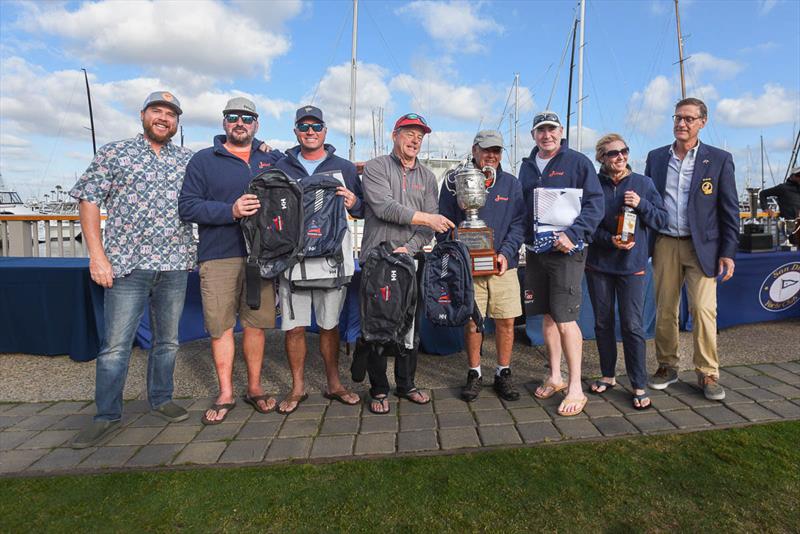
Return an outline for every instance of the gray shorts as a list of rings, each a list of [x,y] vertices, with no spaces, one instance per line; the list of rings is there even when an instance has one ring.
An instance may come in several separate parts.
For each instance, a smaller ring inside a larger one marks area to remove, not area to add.
[[[526,315],[534,315],[549,314],[557,324],[578,321],[582,299],[582,282],[586,259],[586,249],[571,256],[558,252],[535,254],[531,251],[526,253],[527,262],[525,276],[524,302]]]
[[[335,328],[339,322],[339,318],[343,308],[347,292],[347,286],[337,289],[311,289],[290,291],[290,282],[280,275],[279,280],[279,293],[281,312],[281,331],[287,331],[297,327],[307,327],[311,325],[311,316],[312,304],[317,325],[322,329],[329,330]],[[292,320],[292,311],[295,316]]]

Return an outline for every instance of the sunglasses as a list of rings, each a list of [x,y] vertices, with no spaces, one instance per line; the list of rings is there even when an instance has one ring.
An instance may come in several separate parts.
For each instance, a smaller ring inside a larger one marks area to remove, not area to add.
[[[619,156],[620,155],[627,157],[628,156],[630,151],[629,147],[626,147],[620,150],[612,150],[605,152],[604,157],[610,158],[613,159]]]
[[[685,122],[688,126],[692,125],[696,121],[702,119],[702,117],[683,116],[679,115],[673,115],[673,120],[676,125],[681,123],[681,121]]]
[[[427,125],[427,123],[423,116],[420,115],[415,113],[410,113],[401,117],[400,120],[408,119],[411,120],[418,120],[424,124],[425,125]]]
[[[534,125],[545,121],[556,122],[560,124],[560,119],[556,114],[552,113],[544,113],[535,116],[533,122]]]
[[[302,133],[304,133],[311,129],[315,132],[321,132],[325,126],[323,123],[303,123],[299,124],[296,124],[296,129]]]
[[[227,122],[231,124],[237,123],[240,118],[245,125],[249,125],[254,123],[256,121],[256,117],[252,115],[238,114],[226,114],[224,117]]]

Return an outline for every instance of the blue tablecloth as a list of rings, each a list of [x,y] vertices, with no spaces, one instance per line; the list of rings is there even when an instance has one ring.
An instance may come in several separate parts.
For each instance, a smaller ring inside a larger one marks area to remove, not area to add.
[[[86,361],[96,358],[103,332],[103,289],[90,280],[87,258],[0,258],[0,353],[22,353],[48,355],[68,354],[75,361]]]

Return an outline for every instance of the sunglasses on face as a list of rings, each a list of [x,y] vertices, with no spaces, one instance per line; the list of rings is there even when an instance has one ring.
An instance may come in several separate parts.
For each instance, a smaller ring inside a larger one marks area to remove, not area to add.
[[[612,159],[616,158],[620,155],[627,157],[630,151],[629,146],[619,150],[612,150],[608,151],[603,155],[606,157]]]
[[[233,124],[237,123],[240,118],[245,125],[249,125],[255,123],[256,117],[252,115],[238,114],[226,114],[225,119],[228,123]]]
[[[400,118],[402,119],[401,120],[405,119],[412,120],[418,120],[424,124],[427,125],[427,123],[425,119],[421,115],[414,113],[409,113]]]
[[[321,132],[325,126],[323,123],[303,123],[301,124],[296,124],[297,131],[304,133],[311,129],[315,132]]]
[[[678,115],[673,115],[673,120],[676,125],[681,123],[681,121],[685,122],[687,126],[691,126],[694,122],[703,118],[701,117],[684,116]]]

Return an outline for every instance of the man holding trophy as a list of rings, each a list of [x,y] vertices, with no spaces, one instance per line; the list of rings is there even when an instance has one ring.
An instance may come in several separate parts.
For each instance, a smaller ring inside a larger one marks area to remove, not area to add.
[[[496,332],[497,366],[495,371],[493,388],[503,400],[513,401],[519,399],[519,394],[512,384],[510,365],[514,333],[514,319],[522,314],[517,267],[520,247],[524,238],[525,210],[521,187],[516,177],[502,170],[500,165],[503,147],[502,135],[493,129],[478,132],[473,142],[471,162],[459,166],[447,176],[441,187],[438,212],[458,225],[458,238],[465,242],[470,250],[473,263],[473,277],[476,303],[482,314],[494,320]],[[480,351],[482,336],[471,319],[465,328],[465,340],[469,367],[466,384],[461,395],[463,400],[470,402],[478,398],[482,385]],[[447,234],[438,234],[437,239],[446,238]]]

